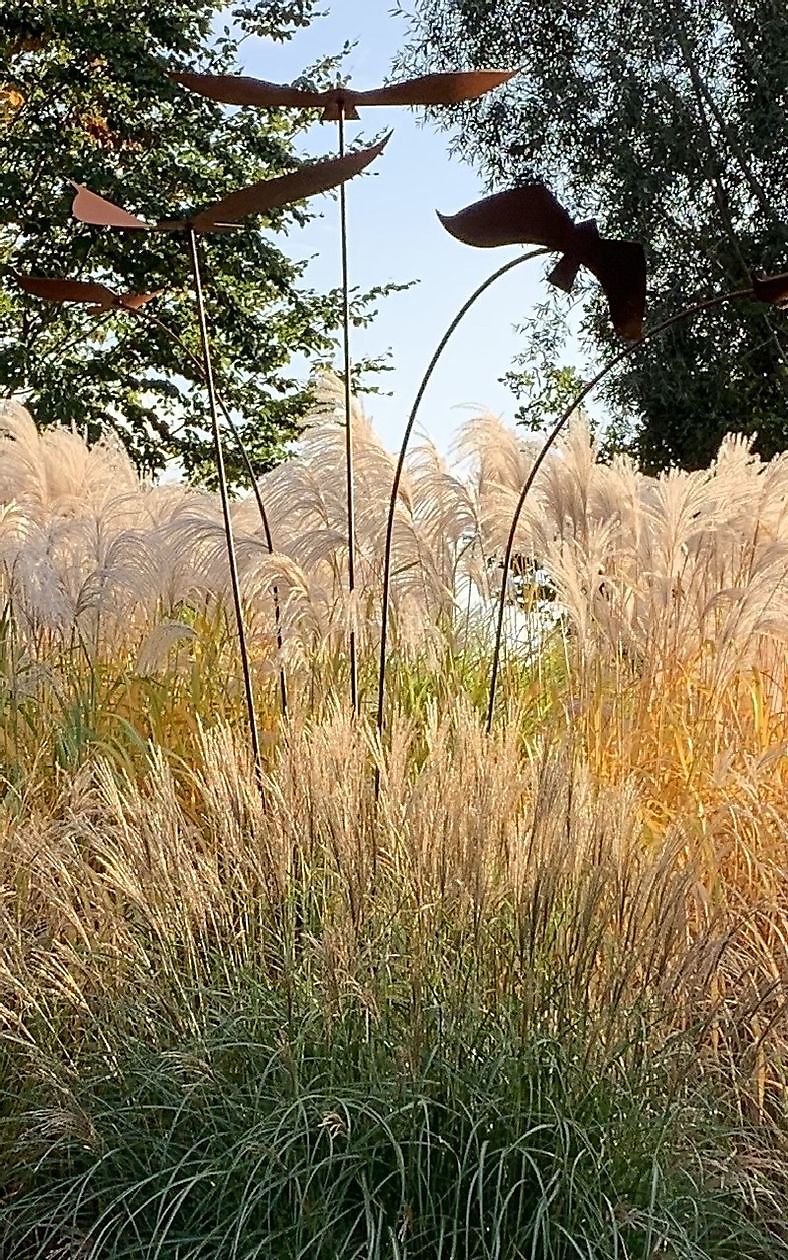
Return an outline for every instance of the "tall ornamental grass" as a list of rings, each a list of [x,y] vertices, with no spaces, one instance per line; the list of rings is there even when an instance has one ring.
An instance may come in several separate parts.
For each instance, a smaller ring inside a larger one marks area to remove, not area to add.
[[[0,750],[0,1254],[21,1257],[191,1257],[700,1258],[788,1256],[785,981],[788,970],[785,690],[787,461],[762,464],[731,438],[710,470],[646,478],[624,460],[603,466],[581,425],[545,466],[521,525],[502,694],[492,736],[483,733],[492,603],[509,518],[534,451],[487,416],[467,425],[451,460],[425,446],[412,457],[395,532],[394,654],[383,745],[371,719],[388,456],[360,417],[358,431],[360,585],[352,607],[344,593],[340,430],[327,397],[292,460],[262,480],[278,551],[269,558],[251,505],[240,499],[234,508],[264,734],[263,799],[247,759],[235,648],[227,623],[219,512],[211,494],[142,484],[112,441],[90,447],[65,430],[39,434],[20,407],[5,408],[0,472],[2,590]],[[344,643],[350,621],[357,626],[366,704],[358,721],[347,712]],[[279,589],[291,702],[287,723],[279,715],[271,585]]]

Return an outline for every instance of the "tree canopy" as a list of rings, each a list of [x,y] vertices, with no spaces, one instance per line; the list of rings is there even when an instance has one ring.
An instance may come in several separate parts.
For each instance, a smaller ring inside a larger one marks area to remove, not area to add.
[[[403,70],[488,66],[520,67],[520,74],[491,101],[467,110],[453,149],[479,166],[492,189],[542,179],[581,217],[596,217],[604,234],[642,240],[649,260],[649,320],[652,324],[700,298],[746,285],[753,270],[788,270],[788,186],[783,175],[788,151],[788,16],[781,0],[670,0],[663,5],[637,0],[625,5],[609,0],[547,0],[535,6],[523,0],[417,0]],[[726,431],[758,432],[756,447],[766,458],[788,446],[787,331],[783,315],[750,302],[713,310],[654,340],[618,371],[608,396],[614,411],[613,433],[651,470],[675,463],[695,468],[709,463]],[[532,358],[548,368],[558,362],[568,302],[553,296],[527,327],[531,335],[522,367]],[[591,347],[609,357],[618,349],[592,281],[585,286],[581,331]],[[535,416],[544,418],[544,396],[564,396],[560,371],[549,372]],[[534,385],[533,371],[519,374],[520,384]]]
[[[138,465],[153,472],[177,456],[189,474],[206,475],[211,460],[200,374],[154,322],[119,313],[98,319],[79,307],[57,307],[24,295],[13,281],[16,273],[101,280],[124,290],[165,289],[152,310],[199,356],[188,259],[181,240],[166,234],[120,233],[78,225],[69,217],[72,179],[153,220],[214,200],[233,189],[295,168],[294,140],[314,119],[295,111],[227,110],[220,105],[185,91],[167,79],[166,68],[199,66],[215,73],[237,71],[240,43],[250,34],[284,40],[312,17],[315,0],[262,0],[236,5],[224,30],[217,23],[223,8],[207,0],[138,0],[131,6],[108,0],[7,0],[0,23],[0,392],[19,391],[41,424],[76,421],[94,436],[107,425],[118,430]],[[276,213],[242,234],[212,236],[206,251],[206,287],[219,385],[237,417],[256,470],[266,469],[297,430],[308,399],[291,366],[296,354],[318,361],[330,358],[342,308],[339,291],[318,295],[300,283],[306,263],[293,261],[278,245],[276,236],[316,212],[301,204]],[[365,319],[378,292],[354,297],[353,317]],[[333,63],[329,60],[309,72],[317,86]],[[326,130],[326,154],[333,152],[334,136]]]

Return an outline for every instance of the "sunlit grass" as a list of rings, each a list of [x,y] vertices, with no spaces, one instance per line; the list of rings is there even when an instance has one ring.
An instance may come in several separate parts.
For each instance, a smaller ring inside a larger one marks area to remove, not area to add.
[[[507,650],[491,737],[485,731],[492,605],[447,612],[444,580],[455,564],[439,540],[477,505],[484,552],[495,547],[524,455],[488,440],[472,495],[427,456],[413,473],[382,744],[376,734],[375,500],[360,516],[365,572],[358,721],[348,713],[341,552],[313,465],[293,466],[271,490],[287,555],[276,571],[286,610],[289,717],[281,719],[266,570],[250,531],[241,540],[263,754],[262,797],[251,769],[234,638],[222,604],[221,562],[209,500],[171,519],[127,478],[123,501],[107,511],[119,556],[149,528],[147,577],[92,551],[101,502],[73,527],[74,495],[45,509],[17,469],[29,534],[59,539],[57,600],[43,591],[18,521],[4,543],[5,606],[0,621],[0,1087],[0,1254],[19,1257],[334,1257],[667,1260],[788,1255],[785,984],[788,973],[788,786],[783,635],[782,472],[775,462],[748,541],[741,478],[763,475],[732,450],[729,490],[701,477],[642,485],[634,508],[634,473],[599,469],[578,441],[547,474],[527,538],[552,552],[565,615],[537,652]],[[69,582],[91,591],[102,562],[101,588],[115,593],[62,619]],[[100,456],[68,443],[84,484],[106,493]],[[298,535],[295,490],[312,499]],[[386,462],[376,447],[366,469],[371,479]]]

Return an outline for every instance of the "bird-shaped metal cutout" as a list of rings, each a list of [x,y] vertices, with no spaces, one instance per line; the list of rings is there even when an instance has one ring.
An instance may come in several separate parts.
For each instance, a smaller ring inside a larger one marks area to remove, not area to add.
[[[188,89],[223,103],[259,107],[291,107],[322,110],[322,120],[337,122],[339,157],[345,152],[345,121],[358,119],[359,106],[444,106],[475,99],[510,79],[515,72],[493,70],[426,75],[364,92],[341,86],[317,92],[242,76],[217,76],[177,72],[169,76]],[[355,587],[355,525],[353,451],[353,413],[351,395],[351,378],[348,226],[345,188],[340,188],[340,243],[343,301],[343,359],[348,541],[348,588],[352,597]],[[359,697],[355,631],[351,625],[349,632],[349,666],[351,701],[355,713],[359,708]]]
[[[75,183],[76,193],[71,207],[74,217],[88,224],[131,230],[171,232],[189,230],[199,233],[229,231],[241,226],[241,221],[249,216],[263,214],[335,187],[362,171],[383,151],[388,140],[387,136],[379,143],[343,156],[305,164],[291,174],[262,180],[232,193],[186,218],[149,223],[133,215],[81,185]]]
[[[160,294],[162,290],[145,293],[124,292],[119,294],[102,283],[66,279],[57,277],[50,278],[18,275],[16,279],[21,288],[30,294],[58,304],[73,303],[87,304],[89,314],[99,314],[115,309],[135,311],[140,309]]]
[[[322,121],[358,120],[358,106],[414,106],[449,105],[476,99],[511,78],[516,71],[481,71],[431,74],[391,84],[369,91],[361,91],[339,86],[321,91],[312,91],[284,84],[273,83],[246,76],[217,76],[174,71],[169,77],[185,87],[213,100],[229,104],[269,107],[291,107],[322,110]]]
[[[547,278],[553,284],[568,292],[572,290],[579,267],[584,266],[597,278],[606,295],[613,327],[625,340],[636,341],[642,336],[646,294],[646,261],[642,244],[633,241],[608,239],[600,236],[595,220],[576,223],[549,190],[540,182],[487,197],[452,216],[438,215],[447,231],[466,244],[485,248],[511,244],[537,244],[559,252],[562,256]]]

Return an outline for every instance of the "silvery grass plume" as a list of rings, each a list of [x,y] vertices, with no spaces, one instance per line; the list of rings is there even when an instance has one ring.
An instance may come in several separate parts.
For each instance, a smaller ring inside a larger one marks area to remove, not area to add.
[[[727,437],[709,469],[646,477],[624,456],[604,464],[581,417],[540,472],[523,513],[515,545],[522,567],[549,574],[575,650],[586,660],[628,660],[650,687],[681,671],[699,672],[707,685],[724,688],[737,672],[767,668],[788,634],[788,455],[763,464],[742,438]],[[229,596],[218,498],[187,486],[150,486],[139,479],[118,441],[110,436],[89,447],[76,433],[56,428],[40,433],[23,407],[7,402],[0,416],[0,557],[5,593],[31,652],[76,637],[93,656],[136,651],[142,671],[153,672],[181,631],[189,639],[189,613],[227,604]],[[284,649],[290,667],[338,648],[353,621],[361,651],[377,644],[386,506],[395,464],[359,408],[355,418],[359,582],[352,607],[347,596],[343,426],[329,378],[293,455],[260,480],[276,550],[269,556],[253,503],[239,498],[233,507],[239,559],[258,668],[276,668],[271,588],[277,586],[282,604]],[[397,651],[433,653],[467,633],[471,603],[477,620],[488,611],[500,581],[497,569],[519,491],[539,447],[490,415],[466,423],[448,460],[425,441],[410,457],[397,510],[393,578],[394,641]],[[512,605],[523,597],[515,582]]]
[[[627,457],[603,464],[585,423],[576,422],[553,457],[545,462],[523,512],[515,544],[518,552],[549,575],[580,651],[586,656],[617,658],[623,653],[658,686],[667,674],[702,667],[707,681],[724,688],[734,672],[766,665],[788,636],[788,457],[783,454],[764,464],[742,437],[727,436],[710,468],[694,472],[673,470],[655,478],[641,473]],[[460,450],[476,464],[471,476],[476,489],[482,552],[488,558],[502,555],[516,500],[538,447],[522,444],[491,417],[473,421],[460,437]]]

